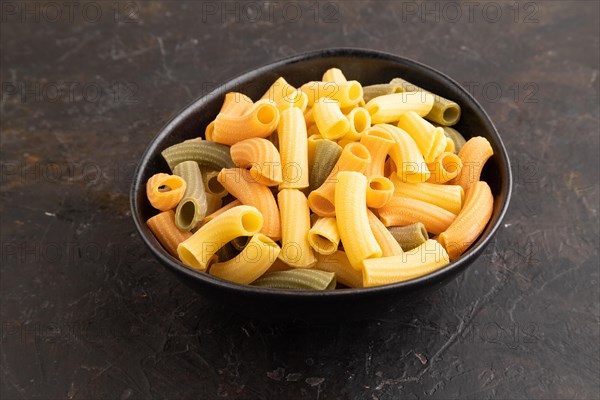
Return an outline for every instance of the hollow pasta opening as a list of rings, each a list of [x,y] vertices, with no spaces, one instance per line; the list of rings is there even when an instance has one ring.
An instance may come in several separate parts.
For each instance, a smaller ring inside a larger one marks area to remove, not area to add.
[[[387,179],[378,178],[374,178],[369,182],[369,186],[372,190],[383,191],[389,190],[392,189],[390,186],[391,181]]]
[[[180,206],[177,214],[177,218],[178,226],[183,229],[186,230],[193,228],[192,224],[196,215],[196,205],[194,201],[190,199],[183,201]]]
[[[216,195],[221,195],[226,194],[226,190],[223,186],[218,180],[218,175],[212,175],[207,181],[207,187],[211,193],[215,194]]]
[[[361,110],[354,113],[353,116],[352,122],[354,129],[358,134],[362,133],[369,127],[368,114],[366,111]]]
[[[178,249],[178,253],[179,257],[183,263],[197,270],[203,270],[202,266],[198,260],[195,256],[188,248],[179,245]]]
[[[258,232],[262,226],[262,221],[260,217],[259,219],[254,212],[247,212],[242,214],[241,221],[242,226],[244,230],[250,233]]]
[[[362,89],[361,85],[357,82],[351,82],[348,88],[348,96],[349,100],[353,102],[357,102],[359,101],[361,96],[362,96]]]
[[[328,238],[320,234],[312,233],[310,236],[310,240],[312,245],[317,248],[319,253],[324,254],[330,254],[335,252],[337,246]]]
[[[351,154],[362,160],[365,160],[370,161],[371,157],[369,152],[367,148],[359,143],[353,142],[355,143],[352,143],[348,144],[346,148],[350,151]]]
[[[276,107],[266,104],[259,107],[257,111],[256,116],[258,120],[261,124],[268,125],[272,123],[276,118]]]
[[[334,215],[335,211],[335,206],[332,201],[327,198],[318,192],[312,192],[309,196],[310,204],[311,202],[311,207],[316,214],[324,216],[330,216]]]
[[[447,173],[453,173],[457,171],[459,167],[460,163],[460,160],[456,155],[452,154],[448,154],[443,157],[441,161],[442,166]]]
[[[460,110],[458,107],[454,106],[449,106],[451,107],[446,108],[443,113],[442,118],[446,124],[452,125],[453,124],[459,119],[460,114]]]

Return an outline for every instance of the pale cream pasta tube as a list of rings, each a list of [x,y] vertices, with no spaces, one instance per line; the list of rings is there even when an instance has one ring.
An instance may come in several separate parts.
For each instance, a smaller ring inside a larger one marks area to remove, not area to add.
[[[366,196],[367,179],[363,174],[353,171],[342,171],[337,176],[337,182],[335,190],[335,206],[337,217],[338,229],[344,249],[353,268],[360,269],[361,262],[366,258],[381,257],[382,251],[370,227],[367,213]]]
[[[308,234],[310,227],[310,212],[307,199],[303,193],[296,189],[282,189],[277,196],[281,215],[282,235],[282,250],[279,256],[286,264],[296,268],[308,268],[312,266],[316,263],[316,258],[308,240]]]
[[[377,286],[410,280],[433,272],[449,264],[449,258],[447,253],[443,247],[436,241],[431,239],[414,249],[401,255],[397,256],[366,259],[362,262],[363,272],[363,282],[365,287]]]
[[[263,218],[261,214],[255,207],[247,206],[237,206],[223,213],[204,225],[189,238],[178,245],[177,252],[180,260],[186,265],[196,270],[201,271],[206,270],[209,262],[220,248],[233,239],[240,236],[250,236],[260,231],[263,223]]]
[[[279,186],[280,189],[302,189],[309,186],[309,175],[308,152],[307,136],[306,127],[302,113],[298,108],[290,108],[282,111],[281,116],[277,130],[278,132],[282,174],[283,181]]]

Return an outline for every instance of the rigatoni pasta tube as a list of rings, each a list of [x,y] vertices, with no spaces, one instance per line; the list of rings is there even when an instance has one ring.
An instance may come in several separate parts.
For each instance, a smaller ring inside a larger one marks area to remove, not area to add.
[[[450,183],[462,186],[465,191],[466,192],[473,183],[479,181],[480,179],[481,172],[486,162],[493,154],[493,150],[488,140],[482,137],[473,137],[467,141],[458,154],[458,156],[462,162],[462,168],[457,177],[450,181]]]
[[[270,186],[274,186],[283,182],[282,174],[280,153],[270,140],[259,138],[250,138],[239,142],[231,146],[230,151],[233,162],[240,168],[250,168],[251,174],[257,182]]]
[[[367,167],[365,174],[368,178],[375,176],[384,176],[384,164],[389,150],[395,143],[394,139],[388,131],[379,129],[370,128],[360,139],[360,143],[366,147],[371,155],[371,162]]]
[[[402,87],[398,84],[393,84],[389,83],[387,84],[378,84],[366,86],[363,87],[363,95],[364,101],[368,102],[374,98],[377,97],[396,93],[400,93],[404,91]]]
[[[277,243],[263,234],[257,233],[251,239],[241,252],[234,258],[228,261],[215,263],[211,267],[209,273],[223,279],[242,284],[249,284],[257,279],[266,272],[277,258],[281,250]]]
[[[224,212],[232,208],[243,204],[237,199],[233,201],[220,208],[212,213],[208,215],[204,218],[203,223],[204,224],[213,219]]]
[[[282,189],[277,196],[281,215],[282,238],[282,250],[279,256],[284,262],[293,267],[298,268],[307,268],[312,266],[316,261],[313,251],[308,240],[308,234],[310,227],[310,211],[308,207],[308,202],[304,194],[296,189]]]
[[[444,133],[448,139],[450,139],[454,144],[454,152],[457,153],[460,151],[466,142],[465,138],[455,129],[450,127],[444,126],[442,126]]]
[[[180,176],[159,173],[154,175],[147,181],[146,188],[146,194],[152,206],[161,211],[165,211],[176,207],[186,191],[186,182]]]
[[[349,122],[345,115],[340,111],[339,103],[335,100],[325,98],[316,101],[312,110],[316,125],[324,138],[333,140],[342,137],[347,133],[350,127]]]
[[[399,227],[389,227],[388,229],[394,238],[400,245],[405,252],[413,249],[424,243],[429,239],[427,231],[425,227],[422,223],[418,222],[410,225]]]
[[[280,189],[301,189],[309,186],[308,150],[306,127],[302,113],[298,108],[290,108],[282,111],[280,120],[277,129],[279,140],[279,147],[281,160],[282,178],[282,182],[279,186]]]
[[[365,287],[370,287],[405,281],[429,274],[449,264],[449,258],[444,248],[436,240],[429,240],[420,246],[399,256],[366,259],[362,262],[363,272],[363,282]]]
[[[320,187],[330,174],[340,157],[343,149],[336,143],[326,139],[324,139],[316,142],[314,153],[314,160],[312,165],[311,163],[309,183],[310,191]]]
[[[394,195],[385,206],[377,210],[378,215],[385,226],[404,226],[418,222],[422,222],[428,231],[434,234],[439,234],[447,229],[456,217],[456,215],[444,209],[429,203],[414,199]]]
[[[180,260],[186,265],[194,269],[201,271],[206,270],[208,264],[212,257],[220,248],[233,239],[239,236],[250,236],[255,234],[262,228],[263,218],[261,214],[255,207],[247,206],[237,206],[223,213],[203,226],[189,238],[178,245],[177,252]]]
[[[320,99],[331,99],[336,100],[339,104],[340,108],[354,106],[359,103],[363,95],[362,85],[356,81],[349,81],[341,83],[325,82],[312,81],[303,85],[300,89],[308,95],[308,106],[311,107]]]
[[[427,165],[429,172],[430,170],[431,175],[428,182],[440,184],[446,183],[457,176],[462,168],[462,160],[455,154],[451,152],[444,152],[435,159],[433,163]],[[448,138],[447,140],[451,142]]]
[[[228,192],[218,180],[219,171],[210,171],[205,174],[204,180],[204,185],[206,193],[221,198],[227,196]]]
[[[412,111],[408,111],[399,117],[397,126],[409,134],[417,144],[426,163],[431,163],[446,149],[446,137],[442,127],[436,128],[429,122]]]
[[[359,288],[363,287],[362,280],[362,272],[353,268],[350,263],[345,252],[341,251],[336,251],[335,253],[327,255],[317,255],[317,263],[314,268],[316,270],[320,270],[334,273],[338,282],[350,288]]]
[[[295,269],[295,270],[268,272],[251,284],[254,286],[272,288],[296,290],[333,290],[336,286],[336,277],[334,273],[324,271],[309,269]]]
[[[254,104],[252,100],[247,96],[241,93],[234,92],[230,92],[225,95],[225,99],[223,104],[219,113],[226,115],[232,116],[236,117],[244,115]]]
[[[281,237],[281,225],[278,207],[272,192],[268,187],[255,181],[248,170],[236,168],[230,169],[222,169],[218,176],[218,180],[230,193],[244,204],[256,207],[260,212],[264,218],[264,223],[260,232],[274,240],[279,240]]]
[[[438,95],[434,95],[434,102],[431,110],[425,117],[429,120],[439,123],[439,124],[448,126],[456,124],[460,118],[461,112],[460,106],[455,102],[442,97]],[[418,91],[433,94],[400,78],[395,78],[389,83],[401,85],[404,91]]]
[[[370,154],[366,148],[359,143],[349,143],[343,150],[340,157],[325,181],[318,189],[311,192],[308,197],[310,209],[321,217],[334,217],[336,214],[334,201],[337,176],[340,171],[357,171],[363,174],[371,160]]]
[[[338,225],[338,229],[344,249],[353,268],[359,269],[361,261],[367,258],[381,257],[382,251],[370,227],[367,214],[366,195],[367,180],[365,176],[359,172],[349,171],[342,171],[337,176],[337,181],[335,191],[335,200],[336,218]]]
[[[372,129],[376,129],[386,131],[393,137],[395,142],[389,150],[389,156],[394,162],[396,171],[401,180],[405,182],[410,182],[414,183],[427,181],[430,177],[430,173],[426,165],[422,155],[417,145],[410,135],[401,129],[392,125],[385,124],[374,125]]]
[[[253,137],[257,137],[266,138],[276,129],[279,118],[279,111],[275,103],[269,100],[260,100],[252,105],[252,107],[244,114],[240,116],[231,116],[220,112],[215,119],[214,131],[212,133],[212,141],[227,145],[232,145],[242,140]]]
[[[154,235],[166,250],[174,257],[178,257],[177,250],[177,245],[193,235],[189,232],[178,228],[175,224],[175,214],[173,210],[169,210],[160,213],[147,220],[146,224]]]
[[[376,176],[368,179],[367,191],[366,198],[367,206],[370,208],[380,208],[384,206],[390,200],[394,193],[394,186],[393,182],[389,179],[382,176]]]
[[[371,230],[382,251],[381,257],[386,257],[400,255],[404,253],[400,245],[381,221],[377,217],[374,213],[367,209],[368,222]]]
[[[458,214],[461,210],[464,198],[464,190],[459,185],[442,185],[430,183],[406,183],[399,180],[395,174],[392,174],[391,179],[395,186],[395,195],[403,197],[411,198],[426,202],[437,206],[449,211],[454,214]]]
[[[200,167],[204,167],[215,170],[219,170],[223,168],[230,168],[235,166],[230,155],[230,150],[227,146],[209,141],[186,141],[169,147],[161,152],[161,154],[169,166],[172,171],[177,164],[186,161],[196,161]]]
[[[368,111],[364,108],[360,107],[356,107],[351,110],[346,116],[349,122],[349,129],[343,137],[343,139],[352,140],[354,141],[359,140],[371,125],[371,117]]]
[[[369,101],[365,106],[371,116],[372,124],[387,123],[397,121],[402,114],[408,111],[413,111],[422,116],[427,115],[433,105],[434,99],[433,95],[421,92],[403,92],[376,97]]]
[[[314,163],[314,155],[316,147],[317,142],[324,138],[320,135],[318,134],[314,134],[309,136],[307,140],[307,145],[308,161],[309,169]]]
[[[174,169],[174,173],[186,181],[186,190],[184,195],[177,207],[175,217],[176,225],[181,229],[186,230],[190,230],[196,227],[203,220],[206,215],[208,206],[204,184],[202,180],[202,175],[197,163],[193,161],[185,161],[177,165]]]
[[[473,183],[467,192],[465,203],[463,208],[453,223],[443,232],[439,236],[439,241],[446,249],[452,260],[458,258],[477,238],[484,230],[491,216],[493,209],[493,196],[489,186],[484,180]]]
[[[328,217],[320,217],[310,229],[308,233],[308,241],[312,248],[318,253],[325,255],[335,253],[338,249],[340,238],[336,218]]]
[[[347,82],[347,79],[341,70],[337,68],[330,68],[323,74],[322,81],[324,82],[345,83]]]

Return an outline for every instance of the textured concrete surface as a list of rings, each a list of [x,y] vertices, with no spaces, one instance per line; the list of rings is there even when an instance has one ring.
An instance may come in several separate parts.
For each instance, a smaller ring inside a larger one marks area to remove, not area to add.
[[[599,7],[596,1],[471,2],[463,3],[393,1],[245,2],[188,1],[100,2],[6,2],[1,3],[1,215],[1,395],[2,399],[196,398],[282,399],[515,398],[598,398],[600,389],[598,247],[599,157]],[[319,326],[264,323],[208,303],[181,284],[153,258],[137,236],[129,211],[128,194],[132,172],[141,153],[160,127],[183,106],[230,77],[267,62],[296,53],[332,46],[354,46],[382,50],[413,58],[441,70],[471,89],[499,128],[514,164],[515,184],[513,200],[503,227],[484,256],[455,281],[422,301],[409,303],[375,320]]]

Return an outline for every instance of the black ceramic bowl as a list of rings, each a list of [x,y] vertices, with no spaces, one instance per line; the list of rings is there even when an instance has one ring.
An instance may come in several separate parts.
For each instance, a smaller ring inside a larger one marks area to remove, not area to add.
[[[160,262],[198,292],[213,300],[233,305],[240,311],[270,319],[289,318],[305,319],[338,318],[360,318],[373,315],[374,310],[385,310],[407,297],[421,296],[454,278],[480,255],[500,225],[508,206],[512,184],[511,170],[507,153],[496,129],[487,114],[474,98],[454,80],[427,66],[399,56],[374,51],[357,49],[328,49],[295,56],[252,70],[224,84],[209,94],[196,100],[182,111],[162,129],[146,150],[136,170],[131,191],[132,216],[143,240]],[[207,124],[215,118],[228,91],[241,92],[257,100],[279,76],[283,76],[289,83],[297,87],[308,81],[321,79],[323,72],[331,67],[341,68],[345,75],[366,85],[387,82],[396,77],[401,77],[432,92],[455,101],[462,107],[462,118],[455,127],[468,139],[471,135],[487,137],[493,148],[495,154],[486,164],[481,178],[489,183],[495,199],[491,220],[481,236],[460,259],[433,273],[413,280],[379,287],[330,291],[299,291],[266,289],[232,283],[206,274],[188,269],[165,251],[144,223],[156,213],[146,198],[145,183],[154,173],[170,171],[160,152],[169,146],[202,134]]]

